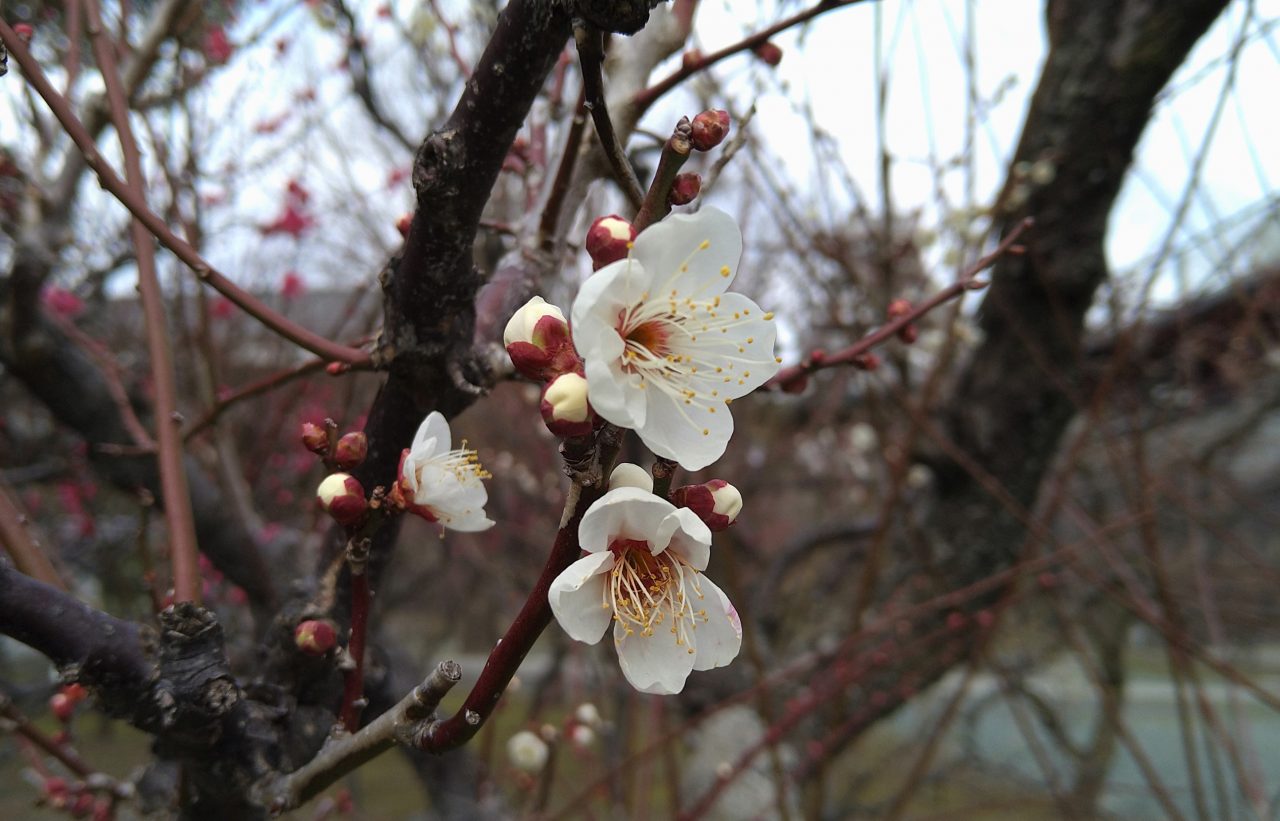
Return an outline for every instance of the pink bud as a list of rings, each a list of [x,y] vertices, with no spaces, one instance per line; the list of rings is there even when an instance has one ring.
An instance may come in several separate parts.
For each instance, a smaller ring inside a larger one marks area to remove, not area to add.
[[[887,316],[890,320],[904,316],[910,313],[912,309],[912,305],[908,300],[902,299],[894,299],[888,304],[886,312]]]
[[[668,198],[669,203],[674,206],[686,205],[694,200],[700,192],[701,186],[701,177],[695,173],[680,173],[674,180]]]
[[[361,432],[351,432],[340,437],[334,451],[334,459],[337,466],[345,470],[349,470],[362,464],[367,456],[368,444],[366,435]]]
[[[315,454],[323,454],[327,453],[329,442],[328,434],[325,428],[310,422],[304,422],[302,426],[301,440],[305,448]]]
[[[770,66],[777,66],[781,61],[783,54],[782,49],[771,41],[767,41],[753,49],[755,56],[763,62]]]
[[[714,532],[723,531],[733,524],[742,509],[742,497],[737,488],[721,479],[714,479],[702,484],[683,486],[672,491],[671,498],[673,505],[690,509]]]
[[[25,43],[30,43],[33,38],[34,30],[30,24],[24,23],[18,23],[13,26],[14,33]]]
[[[296,647],[304,653],[313,656],[322,656],[329,652],[336,644],[336,631],[334,625],[328,620],[317,619],[301,621],[296,627],[294,635]]]
[[[51,697],[49,702],[51,710],[57,719],[61,722],[65,723],[69,721],[73,716],[75,708],[75,702],[64,693],[60,692],[55,694]]]
[[[852,363],[857,369],[868,371],[875,371],[880,367],[881,361],[879,356],[873,353],[866,353],[854,359]]]
[[[317,490],[317,500],[321,507],[337,522],[345,527],[352,527],[359,523],[365,515],[367,504],[364,489],[358,480],[346,473],[334,473],[324,479]]]
[[[691,121],[691,144],[698,151],[708,151],[721,143],[727,135],[730,127],[730,117],[727,111],[723,110],[708,109],[699,114]]]
[[[687,70],[693,70],[703,59],[703,55],[701,51],[697,49],[692,49],[682,54],[682,67]]]
[[[61,689],[61,693],[65,694],[71,700],[73,704],[77,704],[85,699],[88,694],[87,690],[79,683],[65,684]]]
[[[964,614],[957,611],[954,611],[948,614],[946,621],[947,628],[953,631],[957,631],[963,628],[966,624],[967,620]]]
[[[563,313],[559,308],[546,302],[540,297],[534,297],[514,314],[504,329],[504,344],[515,368],[523,375],[536,381],[551,381],[557,375],[579,370],[582,365],[573,344]]]
[[[586,235],[585,247],[593,262],[593,270],[598,270],[606,265],[626,257],[637,233],[629,222],[616,215],[610,215],[595,219]]]

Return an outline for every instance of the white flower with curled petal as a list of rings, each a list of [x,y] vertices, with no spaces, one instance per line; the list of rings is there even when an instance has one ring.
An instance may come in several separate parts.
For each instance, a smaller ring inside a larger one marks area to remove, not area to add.
[[[708,465],[722,455],[734,428],[727,404],[759,387],[779,369],[774,353],[775,329],[771,316],[746,296],[727,292],[743,249],[741,234],[733,219],[718,209],[705,208],[693,215],[673,215],[639,234],[628,257],[604,267],[584,283],[571,309],[571,327],[574,344],[584,360],[590,404],[606,421],[635,430],[649,449],[693,471]]]
[[[450,427],[441,413],[432,411],[421,424],[410,447],[402,452],[398,480],[392,491],[392,500],[409,511],[450,529],[466,532],[484,531],[496,524],[487,518],[483,508],[487,501],[487,492],[481,480],[491,476],[480,464],[476,452],[467,448],[465,439],[461,448],[452,450]]]
[[[739,653],[742,632],[738,615],[725,594],[702,574],[709,560],[711,533],[696,515],[640,488],[622,487],[610,491],[588,509],[579,525],[579,541],[587,555],[570,565],[550,585],[549,602],[556,618],[572,639],[593,644],[602,638],[611,622],[621,669],[628,682],[642,692],[657,694],[680,693],[690,672],[725,666]]]

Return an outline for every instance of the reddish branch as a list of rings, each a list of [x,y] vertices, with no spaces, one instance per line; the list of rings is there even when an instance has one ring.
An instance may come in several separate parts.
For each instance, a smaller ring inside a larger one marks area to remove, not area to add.
[[[1022,234],[1034,224],[1034,219],[1026,218],[1009,232],[993,252],[983,257],[963,272],[957,280],[927,300],[912,307],[912,310],[892,320],[848,347],[832,354],[813,353],[802,362],[782,369],[762,387],[767,390],[777,390],[803,384],[803,380],[810,374],[824,369],[841,365],[857,365],[868,351],[897,334],[900,330],[913,323],[939,306],[958,298],[967,292],[984,288],[988,283],[974,279],[976,275],[990,267],[1007,254],[1022,253],[1022,248],[1016,244]]]
[[[232,406],[244,400],[261,395],[296,379],[312,374],[325,368],[327,364],[325,360],[317,359],[264,376],[245,385],[220,398],[216,405],[187,429],[183,435],[185,439],[190,439],[213,425]]]
[[[600,30],[589,24],[575,28],[575,37],[581,64],[586,108],[591,114],[601,146],[617,181],[633,207],[639,210],[643,197],[643,191],[610,118],[603,83],[604,36]]]
[[[370,541],[363,539],[358,542],[354,541],[348,546],[347,563],[350,573],[350,630],[347,650],[350,660],[351,667],[345,671],[343,699],[339,714],[339,721],[348,732],[354,733],[359,727],[360,715],[365,704],[363,692],[367,629],[371,599],[369,577],[366,571]]]
[[[0,541],[18,569],[25,574],[64,591],[68,589],[56,568],[42,549],[39,542],[29,530],[29,520],[19,507],[6,486],[0,483]]]
[[[201,256],[194,247],[175,234],[161,217],[149,209],[144,198],[137,195],[113,170],[99,151],[89,131],[74,113],[66,99],[56,91],[26,47],[5,21],[0,20],[0,39],[10,50],[33,88],[44,101],[95,172],[102,186],[126,207],[137,220],[167,248],[196,273],[198,277],[274,332],[319,356],[355,367],[369,367],[373,361],[369,353],[333,342],[294,323],[236,285]]]
[[[183,460],[183,449],[176,398],[176,383],[165,309],[156,269],[155,249],[145,226],[136,218],[131,221],[130,232],[135,251],[154,394],[159,471],[169,538],[174,592],[177,601],[200,601],[201,588],[194,520]],[[84,7],[91,45],[105,83],[111,118],[118,134],[125,162],[128,192],[147,212],[145,185],[139,150],[129,122],[129,106],[115,60],[114,47],[104,36],[101,15],[96,0],[86,0]]]

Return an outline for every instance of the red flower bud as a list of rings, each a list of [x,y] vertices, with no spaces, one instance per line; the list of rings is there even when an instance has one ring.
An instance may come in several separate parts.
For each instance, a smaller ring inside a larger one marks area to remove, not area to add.
[[[629,222],[616,215],[610,215],[596,219],[588,230],[585,240],[585,247],[593,263],[593,270],[597,270],[611,263],[626,257],[637,234]]]
[[[674,206],[686,205],[699,195],[701,187],[701,177],[695,173],[680,173],[674,180],[668,198],[669,203]]]
[[[897,334],[898,338],[903,342],[907,344],[912,344],[918,339],[918,329],[916,325],[912,324],[908,324],[900,329]]]
[[[364,489],[358,480],[346,473],[334,473],[327,477],[317,489],[317,500],[321,507],[337,522],[345,527],[351,527],[359,523],[365,515],[367,504]]]
[[[413,212],[408,213],[404,214],[397,220],[396,226],[403,239],[408,237],[414,214]]]
[[[723,110],[707,109],[693,118],[691,125],[691,145],[698,151],[708,151],[721,143],[727,135],[730,127],[730,117],[727,111]]]
[[[34,30],[30,24],[26,23],[18,23],[13,25],[13,30],[18,37],[25,43],[30,43],[33,38]]]
[[[65,723],[71,720],[74,714],[75,706],[75,701],[62,692],[53,695],[50,699],[49,704],[52,712],[59,721]]]
[[[326,654],[335,646],[337,637],[334,625],[328,620],[315,619],[302,621],[296,626],[294,636],[296,646],[305,654],[318,657]]]
[[[66,684],[61,688],[61,692],[71,699],[73,703],[77,704],[85,699],[88,694],[87,690],[79,683]]]
[[[767,41],[753,49],[755,56],[763,62],[771,66],[777,66],[781,61],[783,54],[782,49],[771,41]]]
[[[310,422],[302,423],[301,440],[305,448],[316,454],[323,454],[327,453],[329,442],[328,434],[325,428]]]
[[[912,309],[912,305],[908,300],[902,299],[894,299],[889,304],[886,311],[887,317],[891,320],[904,316],[910,313]]]
[[[683,486],[672,491],[671,498],[673,505],[690,509],[715,533],[724,530],[734,523],[742,508],[742,498],[740,492],[732,485],[720,479],[714,479],[702,484]]]
[[[345,470],[349,470],[362,464],[367,456],[368,444],[366,435],[361,432],[351,432],[340,437],[334,451],[334,459],[337,466]]]
[[[873,353],[866,353],[854,359],[852,363],[856,368],[867,371],[874,371],[878,369],[881,363],[880,357]]]
[[[540,382],[553,380],[557,375],[580,370],[581,362],[573,345],[567,322],[559,308],[546,302],[540,297],[534,297],[513,315],[504,330],[504,344],[516,370],[526,377]]]
[[[695,67],[703,59],[703,55],[701,51],[697,49],[692,49],[682,54],[682,67],[687,70]]]
[[[79,794],[74,801],[70,809],[71,815],[75,818],[87,818],[93,810],[95,801],[92,793],[86,791]]]

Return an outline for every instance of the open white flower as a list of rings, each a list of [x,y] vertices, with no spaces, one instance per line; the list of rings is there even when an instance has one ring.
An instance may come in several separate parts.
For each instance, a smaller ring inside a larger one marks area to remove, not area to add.
[[[398,482],[393,490],[393,499],[406,507],[410,511],[450,529],[469,532],[486,530],[496,524],[485,516],[483,507],[487,501],[487,492],[481,480],[491,476],[480,464],[476,452],[467,448],[465,440],[461,449],[452,449],[450,427],[441,413],[432,411],[420,425],[410,448],[402,452]]]
[[[773,317],[744,295],[726,292],[742,252],[741,233],[732,218],[715,208],[705,208],[693,215],[673,215],[639,234],[628,257],[605,267],[585,281],[572,307],[572,336],[578,352],[584,359],[591,406],[610,423],[636,430],[648,449],[695,471],[721,457],[734,428],[727,403],[756,389],[777,371]]]
[[[657,694],[680,693],[690,672],[725,666],[737,656],[741,643],[741,624],[726,595],[703,575],[709,558],[711,533],[696,515],[640,488],[622,487],[609,491],[586,511],[579,528],[580,545],[588,554],[571,565],[552,582],[548,597],[554,615],[572,639],[592,644],[599,642],[611,622],[621,669],[628,682],[642,692]]]

